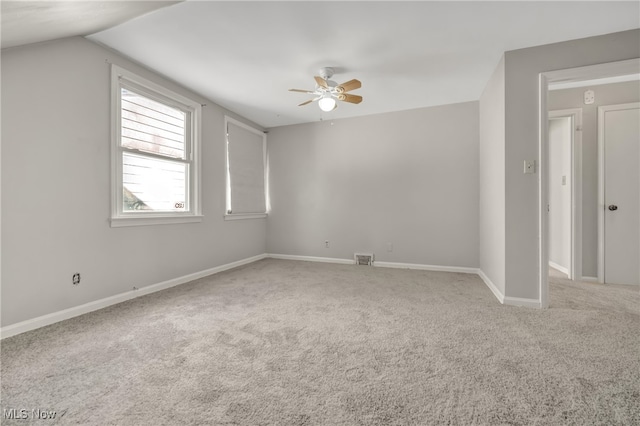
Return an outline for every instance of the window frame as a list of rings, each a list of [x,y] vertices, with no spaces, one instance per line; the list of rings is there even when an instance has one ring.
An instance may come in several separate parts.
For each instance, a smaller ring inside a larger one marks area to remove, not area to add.
[[[267,137],[265,132],[244,123],[229,116],[225,115],[224,127],[225,135],[225,203],[224,220],[262,219],[268,217],[269,207],[268,174],[267,151]],[[259,136],[262,138],[263,168],[264,177],[263,180],[265,200],[265,213],[229,213],[231,205],[231,188],[229,164],[229,122]]]
[[[201,143],[201,127],[202,105],[195,101],[172,91],[112,63],[111,74],[111,214],[110,223],[112,227],[202,222],[201,199],[200,153]],[[160,155],[122,147],[121,140],[121,91],[122,87],[129,90],[172,107],[180,109],[186,112],[189,117],[186,121],[185,154],[185,159],[174,159]],[[189,210],[182,212],[151,212],[139,211],[131,212],[123,210],[123,162],[122,158],[124,152],[155,159],[164,159],[188,164],[187,183],[187,199]]]

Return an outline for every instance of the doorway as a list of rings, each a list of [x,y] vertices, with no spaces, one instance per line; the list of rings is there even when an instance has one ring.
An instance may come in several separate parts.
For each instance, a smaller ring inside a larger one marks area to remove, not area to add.
[[[539,290],[541,305],[544,309],[549,306],[549,219],[548,215],[549,203],[549,177],[548,173],[549,137],[549,127],[548,92],[550,84],[569,84],[583,82],[596,79],[615,78],[631,75],[637,75],[640,68],[640,58],[623,61],[569,69],[546,72],[540,74],[539,145],[539,157],[540,161],[539,168],[539,228]],[[572,226],[574,234],[572,247],[575,247],[575,239],[580,233],[575,229],[580,219],[580,214],[574,222]],[[572,268],[575,279],[581,276],[581,271],[576,272],[576,250],[573,252],[574,264]],[[579,183],[580,179],[573,179],[573,184]],[[574,196],[581,193],[574,188]],[[580,163],[574,161],[574,170]],[[636,258],[635,265],[639,263],[640,259]],[[573,207],[577,206],[574,199]]]
[[[578,108],[573,109],[555,110],[549,112],[549,140],[547,176],[549,200],[547,205],[549,254],[549,266],[562,273],[570,280],[582,280],[582,109]]]

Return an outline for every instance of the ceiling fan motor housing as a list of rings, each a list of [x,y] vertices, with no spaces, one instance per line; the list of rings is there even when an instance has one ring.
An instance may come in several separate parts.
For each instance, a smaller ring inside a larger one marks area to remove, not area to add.
[[[328,87],[329,87],[329,90],[318,85],[316,85],[316,89],[321,91],[322,92],[335,92],[335,88],[337,87],[338,83],[334,81],[325,79],[326,82]]]
[[[332,67],[324,67],[319,69],[319,74],[324,80],[328,80],[330,78],[334,75],[335,71]]]

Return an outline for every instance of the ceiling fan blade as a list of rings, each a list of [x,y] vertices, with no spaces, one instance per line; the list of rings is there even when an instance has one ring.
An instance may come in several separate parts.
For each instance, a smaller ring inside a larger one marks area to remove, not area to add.
[[[316,98],[306,101],[298,105],[299,106],[303,106],[318,100],[322,98],[320,97],[316,97]],[[311,93],[313,93],[312,91]]]
[[[314,78],[316,82],[319,86],[323,88],[328,89],[329,87],[327,83],[322,77],[318,76],[314,76]]]
[[[356,79],[351,79],[353,80],[348,81],[337,86],[336,89],[338,93],[343,93],[360,88],[361,87],[361,83],[360,81]]]
[[[289,91],[296,92],[311,94],[313,94],[316,92],[307,90],[299,89],[289,89]]]
[[[363,100],[362,96],[349,94],[341,94],[337,96],[338,100],[356,104],[359,104]]]

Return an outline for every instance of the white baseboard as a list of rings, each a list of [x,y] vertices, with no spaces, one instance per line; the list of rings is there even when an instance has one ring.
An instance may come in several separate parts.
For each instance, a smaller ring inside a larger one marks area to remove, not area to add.
[[[568,268],[562,266],[554,262],[550,261],[549,262],[549,266],[558,271],[563,273],[568,276],[569,275],[569,271]]]
[[[234,268],[266,258],[266,254],[259,255],[237,261],[169,280],[122,293],[112,296],[60,311],[38,317],[0,328],[0,340],[9,337],[52,324],[84,314],[132,299],[192,281],[207,276]]]
[[[378,267],[391,268],[406,269],[423,270],[441,272],[451,272],[473,274],[478,274],[478,268],[447,266],[434,265],[416,264],[402,263],[392,262],[374,261],[372,266]]]
[[[478,274],[500,302],[501,304],[513,306],[520,306],[534,308],[541,308],[542,306],[540,300],[536,299],[531,299],[512,297],[505,296],[495,285],[480,268]]]
[[[597,277],[592,277],[584,276],[578,281],[589,282],[597,283],[599,282]]]
[[[500,303],[503,304],[505,303],[505,297],[504,295],[481,269],[478,269],[478,274],[480,277],[493,293]]]
[[[538,308],[538,309],[542,308],[542,304],[541,304],[540,300],[536,299],[521,298],[513,297],[508,297],[508,296],[504,298],[504,305],[517,306],[533,308]]]
[[[279,259],[286,260],[293,260],[315,262],[327,263],[348,264],[355,264],[354,259],[330,258],[325,257],[305,256],[296,255],[278,254],[266,254],[265,256],[269,258]]]
[[[374,261],[372,266],[376,267],[423,270],[443,272],[453,272],[475,274],[479,273],[477,268],[457,267],[435,265],[415,264],[390,262]],[[310,256],[306,256],[279,254],[266,254],[267,257],[276,259],[295,260],[329,263],[346,264],[355,264],[354,259],[332,258]]]

